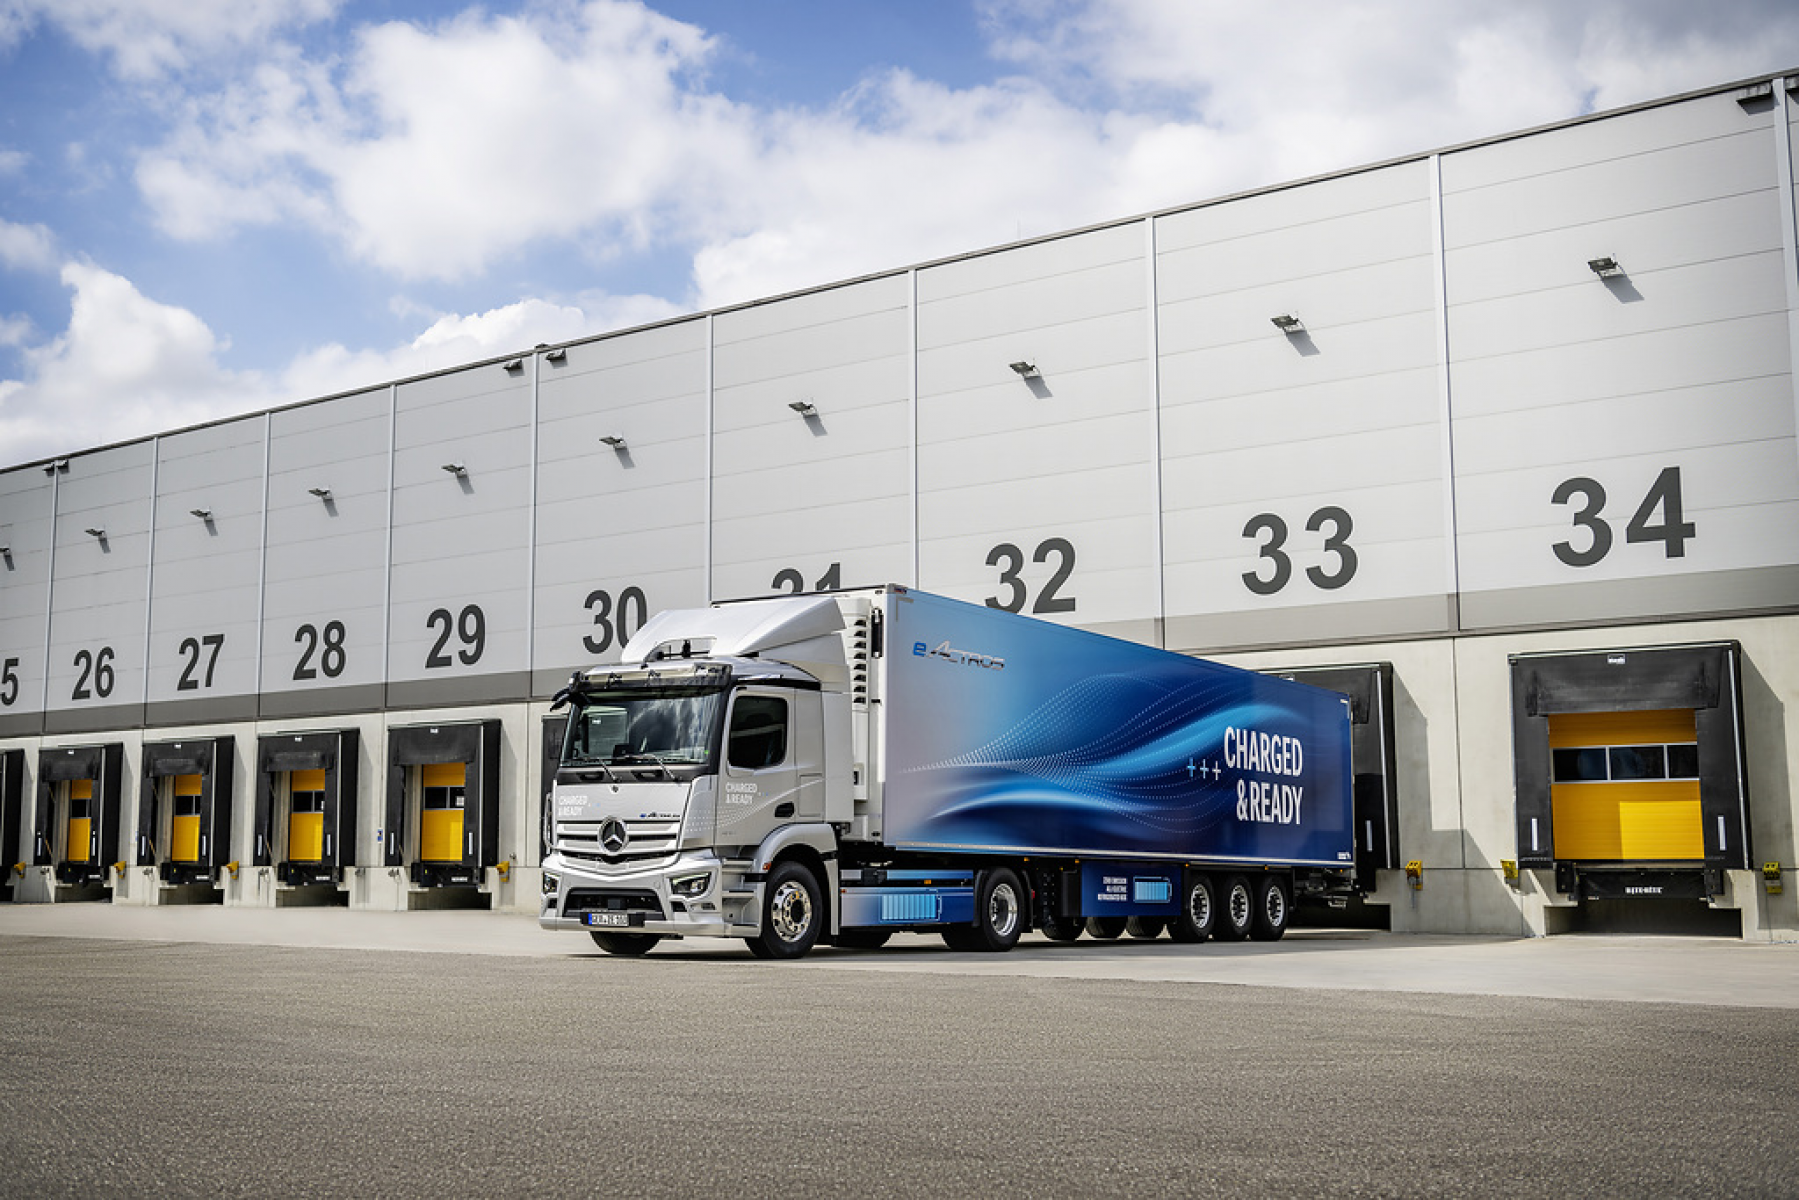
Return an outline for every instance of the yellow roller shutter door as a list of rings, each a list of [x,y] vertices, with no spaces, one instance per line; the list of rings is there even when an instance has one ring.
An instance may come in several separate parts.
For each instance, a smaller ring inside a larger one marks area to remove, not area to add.
[[[1555,858],[1584,861],[1696,861],[1705,858],[1698,778],[1667,777],[1696,772],[1684,764],[1696,757],[1696,722],[1693,710],[1649,710],[1637,712],[1558,714],[1549,716],[1549,740],[1556,773],[1551,789]]]
[[[171,861],[186,863],[198,862],[200,856],[200,801],[203,779],[199,774],[174,776],[174,812],[171,839]]]
[[[306,864],[323,860],[323,795],[325,787],[325,772],[321,769],[293,771],[290,776],[290,809],[288,833],[288,859]]]
[[[93,792],[93,779],[78,779],[69,782],[66,830],[66,861],[74,863],[85,863],[91,860],[91,804]]]
[[[467,763],[441,763],[421,766],[422,803],[420,859],[427,862],[461,862],[463,855],[464,804]]]

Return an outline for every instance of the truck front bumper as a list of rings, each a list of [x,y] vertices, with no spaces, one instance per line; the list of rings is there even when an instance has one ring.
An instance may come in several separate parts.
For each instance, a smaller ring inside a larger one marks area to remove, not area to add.
[[[752,937],[758,933],[763,887],[761,880],[748,880],[709,851],[682,854],[653,862],[631,861],[614,864],[550,854],[544,861],[539,926],[554,930],[609,930],[684,937]]]

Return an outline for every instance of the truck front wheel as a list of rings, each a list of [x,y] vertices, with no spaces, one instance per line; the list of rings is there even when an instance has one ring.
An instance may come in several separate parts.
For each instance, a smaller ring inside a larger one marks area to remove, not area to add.
[[[1220,911],[1216,934],[1220,940],[1239,941],[1250,935],[1256,912],[1255,894],[1247,878],[1241,875],[1233,875],[1224,878],[1220,892]]]
[[[765,882],[762,929],[751,947],[753,952],[760,946],[758,957],[797,959],[810,951],[819,939],[823,924],[823,911],[818,884],[811,871],[801,863],[791,860],[777,865]]]
[[[1192,944],[1203,943],[1212,935],[1216,925],[1218,912],[1213,880],[1207,876],[1194,875],[1189,882],[1183,912],[1169,923],[1170,936],[1177,942]]]
[[[1255,940],[1272,941],[1281,939],[1290,922],[1292,908],[1290,885],[1283,876],[1271,875],[1259,880],[1256,889],[1256,903],[1251,935]]]

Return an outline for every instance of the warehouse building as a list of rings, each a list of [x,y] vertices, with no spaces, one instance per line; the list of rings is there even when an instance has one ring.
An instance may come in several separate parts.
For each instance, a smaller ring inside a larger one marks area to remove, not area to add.
[[[612,660],[652,612],[733,597],[893,582],[1320,683],[1352,696],[1363,917],[1402,930],[1549,934],[1591,928],[1705,929],[1764,939],[1799,936],[1791,876],[1799,757],[1799,260],[1795,247],[1795,76],[1767,78],[415,378],[0,471],[0,796],[7,897],[18,902],[537,908],[542,798],[561,728],[548,700],[574,669]]]

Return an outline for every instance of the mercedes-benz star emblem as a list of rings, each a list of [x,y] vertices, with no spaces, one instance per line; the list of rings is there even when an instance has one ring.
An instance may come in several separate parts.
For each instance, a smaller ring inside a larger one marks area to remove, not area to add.
[[[627,841],[627,832],[622,822],[615,818],[605,820],[600,829],[600,843],[607,853],[615,854],[622,850]]]

